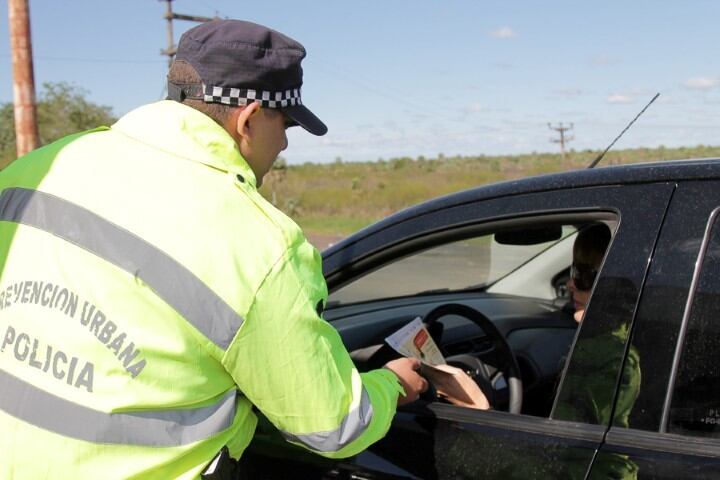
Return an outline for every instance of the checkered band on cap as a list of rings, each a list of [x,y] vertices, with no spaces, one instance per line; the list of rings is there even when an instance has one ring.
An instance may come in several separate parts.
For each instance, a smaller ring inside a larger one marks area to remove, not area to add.
[[[259,101],[263,107],[270,108],[280,108],[302,104],[301,99],[300,88],[289,89],[282,91],[265,91],[250,89],[210,86],[202,84],[204,93],[203,100],[208,103],[219,103],[229,105],[246,105],[255,101]]]

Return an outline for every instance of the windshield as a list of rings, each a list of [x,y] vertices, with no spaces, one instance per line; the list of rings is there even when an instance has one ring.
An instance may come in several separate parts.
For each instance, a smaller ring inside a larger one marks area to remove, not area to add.
[[[496,282],[576,231],[571,225],[562,228],[562,238],[532,245],[513,245],[501,244],[496,241],[493,234],[489,234],[445,244],[425,250],[392,262],[334,291],[328,301],[337,304],[346,304],[397,297],[472,289],[481,289]]]

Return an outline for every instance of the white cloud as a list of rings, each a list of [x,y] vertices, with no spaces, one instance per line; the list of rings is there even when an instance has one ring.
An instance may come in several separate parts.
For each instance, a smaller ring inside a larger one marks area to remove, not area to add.
[[[505,26],[498,29],[491,31],[490,34],[492,37],[504,39],[516,37],[517,35],[515,31],[511,27]]]
[[[607,102],[613,104],[626,104],[634,102],[634,97],[630,95],[624,94],[612,94],[607,97]]]
[[[683,85],[687,88],[692,89],[706,90],[714,88],[720,86],[720,77],[696,77],[686,80]]]

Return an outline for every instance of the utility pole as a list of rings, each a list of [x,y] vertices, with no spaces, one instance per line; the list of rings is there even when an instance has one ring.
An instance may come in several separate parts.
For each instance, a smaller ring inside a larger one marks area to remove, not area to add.
[[[166,12],[163,17],[167,20],[167,29],[168,49],[161,50],[161,54],[168,56],[168,65],[171,66],[173,58],[176,52],[176,46],[174,42],[173,25],[173,20],[183,20],[197,22],[205,22],[220,18],[218,17],[207,17],[174,13],[172,9],[172,0],[164,0],[166,3]]]
[[[548,127],[552,130],[559,132],[561,138],[557,139],[550,139],[551,142],[555,143],[559,143],[561,148],[561,155],[563,166],[567,165],[566,164],[566,159],[565,144],[570,141],[574,140],[574,136],[566,136],[565,132],[573,129],[573,122],[569,126],[565,126],[562,122],[557,127],[553,127],[549,122]]]
[[[9,16],[9,27],[12,56],[14,103],[14,114],[17,154],[18,158],[38,147],[39,139],[37,123],[31,37],[28,0],[8,0]]]

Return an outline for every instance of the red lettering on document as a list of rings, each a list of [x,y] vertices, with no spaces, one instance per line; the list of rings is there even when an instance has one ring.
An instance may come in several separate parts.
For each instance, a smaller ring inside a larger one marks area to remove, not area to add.
[[[413,342],[417,349],[422,351],[422,347],[426,342],[428,338],[428,336],[427,332],[423,329],[416,334],[416,335],[413,340]]]

